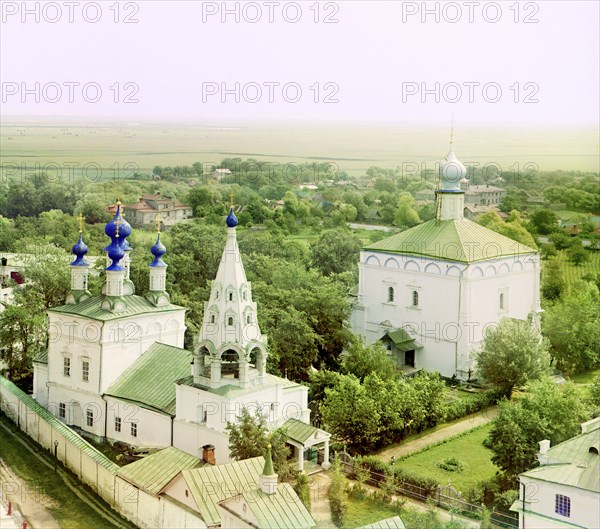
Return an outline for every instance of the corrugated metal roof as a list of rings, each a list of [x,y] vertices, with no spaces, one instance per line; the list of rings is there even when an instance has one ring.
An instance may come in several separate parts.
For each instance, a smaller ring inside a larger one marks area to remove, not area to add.
[[[216,505],[226,499],[257,487],[260,474],[264,465],[264,457],[257,457],[220,465],[207,465],[203,467],[183,471],[182,474],[195,501],[198,506],[201,516],[208,526],[221,525],[221,518]]]
[[[154,343],[150,348],[118,377],[104,394],[137,403],[141,406],[170,415],[174,415],[176,407],[176,382],[189,372],[192,354],[186,350],[160,343]]]
[[[399,516],[396,516],[391,518],[385,519],[368,525],[362,526],[357,529],[407,529]]]
[[[467,263],[502,257],[536,253],[535,250],[467,219],[438,221],[434,219],[382,240],[363,249],[369,251],[379,251],[400,254],[422,256],[443,260]]]
[[[276,494],[266,494],[259,489],[246,491],[241,495],[256,518],[256,524],[259,529],[307,529],[317,526],[315,521],[298,497],[292,486],[288,483],[278,483]],[[236,502],[236,497],[228,499]]]
[[[198,458],[174,447],[168,447],[144,458],[120,468],[116,475],[154,496],[177,475],[181,471],[204,466],[205,462]]]
[[[180,310],[186,310],[182,307],[171,304],[159,307],[155,306],[143,297],[134,295],[131,295],[122,297],[126,308],[121,312],[117,313],[113,313],[101,307],[105,296],[95,296],[80,303],[51,308],[47,312],[52,312],[72,314],[100,321],[107,321],[130,317],[148,313],[164,312]]]
[[[36,355],[34,357],[32,361],[34,362],[46,364],[48,363],[48,350],[46,349],[42,351],[41,351]]]
[[[318,431],[319,429],[311,425],[296,419],[289,419],[282,425],[286,430],[286,434],[289,438],[302,444]]]
[[[387,331],[383,338],[388,337],[394,344],[397,349],[404,352],[423,348],[423,345],[418,342],[414,339],[402,328],[397,329],[393,331]]]
[[[114,474],[118,471],[119,467],[70,428],[54,416],[31,397],[25,393],[4,377],[0,377],[0,384],[16,396],[32,411],[45,421],[60,434],[66,438],[69,442],[78,448],[89,457]]]

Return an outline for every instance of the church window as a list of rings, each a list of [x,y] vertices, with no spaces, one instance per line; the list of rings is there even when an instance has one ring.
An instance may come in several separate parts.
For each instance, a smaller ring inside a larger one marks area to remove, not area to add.
[[[249,314],[247,317],[247,324],[250,324],[251,320],[251,318]]]
[[[233,294],[231,291],[229,294],[229,301],[233,301]]]
[[[71,359],[68,357],[64,357],[63,362],[63,372],[64,376],[69,377],[70,377]]]
[[[82,380],[86,382],[89,381],[89,362],[87,361],[83,361],[82,364]]]
[[[247,299],[247,294],[244,290],[243,295],[243,300],[246,301]]]
[[[566,517],[570,517],[570,497],[558,494],[555,497],[555,513]]]
[[[499,298],[499,307],[502,311],[505,307],[505,300],[504,293],[500,293]]]
[[[387,301],[391,303],[392,302],[394,301],[394,288],[392,287],[388,287],[388,290]]]
[[[229,326],[233,326],[233,317],[229,317],[228,320],[228,324]]]
[[[211,323],[213,323],[214,325],[215,321],[215,315],[211,315]]]
[[[115,417],[115,427],[114,425],[115,432],[121,432],[121,428],[122,424],[121,419],[120,417]]]
[[[59,418],[64,419],[65,419],[66,415],[66,404],[64,403],[59,403]]]
[[[131,423],[131,436],[133,437],[137,437],[137,423]]]
[[[86,422],[87,426],[92,427],[94,422],[94,417],[93,410],[89,409],[87,409],[86,414]]]
[[[413,291],[412,294],[412,306],[414,307],[418,307],[419,305],[419,294],[417,291]]]

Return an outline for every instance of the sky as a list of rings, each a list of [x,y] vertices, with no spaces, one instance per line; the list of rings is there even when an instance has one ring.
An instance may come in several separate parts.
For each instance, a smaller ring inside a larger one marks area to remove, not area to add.
[[[452,114],[459,123],[486,125],[599,126],[599,1],[406,2],[396,1],[203,2],[187,1],[12,2],[0,0],[0,77],[2,85],[2,116],[78,116],[153,121],[163,120],[226,123],[249,121],[372,122],[447,124]]]

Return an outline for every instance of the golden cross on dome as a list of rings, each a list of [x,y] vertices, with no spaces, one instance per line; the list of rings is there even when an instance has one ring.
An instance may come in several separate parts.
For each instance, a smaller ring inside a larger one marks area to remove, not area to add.
[[[117,218],[114,223],[116,226],[116,236],[118,239],[119,235],[119,232],[120,226],[122,223],[121,219],[119,218]]]
[[[234,195],[233,190],[230,194],[230,205],[232,209],[234,206]]]
[[[161,229],[161,222],[160,213],[157,213],[156,218],[156,228],[158,233],[160,233]]]
[[[83,214],[80,212],[78,219],[79,219],[79,233],[81,234],[83,230],[84,218]]]
[[[452,115],[451,129],[450,138],[450,144],[453,144],[454,130],[454,116]]]
[[[121,204],[120,197],[117,197],[116,204],[118,206],[122,205]]]

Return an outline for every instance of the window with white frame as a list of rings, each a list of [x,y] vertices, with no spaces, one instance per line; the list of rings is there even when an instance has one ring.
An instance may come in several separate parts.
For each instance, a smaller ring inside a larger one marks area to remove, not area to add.
[[[137,423],[131,423],[131,430],[130,428],[131,436],[133,437],[137,437],[137,431],[138,431],[137,427]]]
[[[390,286],[387,291],[387,301],[391,303],[392,302],[394,302],[395,295],[394,288]]]
[[[92,409],[87,409],[86,414],[86,422],[87,426],[92,427],[94,422],[94,414]]]
[[[558,494],[555,497],[555,513],[565,517],[570,517],[570,497]]]
[[[419,295],[418,291],[414,290],[412,292],[412,306],[414,307],[418,307],[419,305]]]
[[[85,361],[85,359],[82,363],[82,380],[87,382],[88,380],[89,382],[89,361]]]
[[[63,375],[66,377],[70,377],[71,369],[71,361],[70,357],[66,356],[63,359]]]
[[[64,419],[66,418],[66,404],[64,403],[59,403],[59,418]]]
[[[115,421],[114,426],[115,432],[121,432],[122,422],[120,417],[115,417]]]

